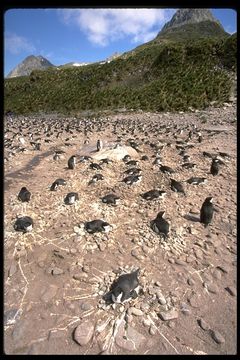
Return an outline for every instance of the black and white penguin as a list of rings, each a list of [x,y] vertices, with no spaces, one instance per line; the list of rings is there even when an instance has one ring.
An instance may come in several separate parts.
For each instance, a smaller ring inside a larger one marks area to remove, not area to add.
[[[160,164],[160,167],[159,168],[161,172],[171,174],[176,172],[171,168],[171,167]]]
[[[168,235],[170,230],[170,226],[168,222],[164,219],[165,213],[165,211],[160,211],[157,215],[155,219],[150,222],[150,226],[153,231],[160,235],[163,235],[165,239]]]
[[[198,142],[201,143],[202,141],[202,135],[200,131],[198,134]]]
[[[23,202],[29,202],[31,197],[31,193],[28,191],[26,187],[22,187],[18,195],[18,200],[22,201]]]
[[[71,205],[75,203],[75,201],[79,200],[79,198],[78,193],[74,192],[71,192],[67,194],[64,200],[64,203],[67,205]]]
[[[136,160],[131,160],[127,162],[126,161],[126,165],[131,166],[137,166],[138,165],[138,161]]]
[[[171,178],[170,180],[171,182],[171,189],[175,192],[179,192],[184,194],[185,196],[186,194],[183,187],[183,186],[180,182],[175,180]]]
[[[115,303],[123,303],[128,301],[132,298],[136,298],[138,294],[139,284],[138,276],[141,269],[137,269],[137,270],[127,274],[120,275],[117,280],[115,280],[111,286],[109,294],[110,294],[112,302]]]
[[[156,189],[153,189],[153,190],[148,191],[142,194],[141,196],[146,200],[153,200],[159,198],[163,199],[166,194],[166,193],[167,192]]]
[[[126,177],[122,180],[122,181],[126,183],[128,185],[136,184],[137,183],[141,181],[142,177],[142,175],[130,175]]]
[[[213,197],[207,197],[203,203],[201,208],[200,211],[200,222],[204,224],[205,228],[206,227],[211,223],[213,216],[213,212],[214,210],[212,202],[213,201]]]
[[[50,188],[50,191],[56,191],[59,185],[60,186],[65,186],[67,182],[66,181],[66,180],[59,178],[60,179],[56,179],[52,184]]]
[[[91,221],[87,222],[86,222],[84,227],[87,232],[92,234],[98,232],[109,232],[111,229],[111,225],[109,223],[99,219]]]
[[[97,151],[99,151],[103,149],[103,144],[102,140],[98,139],[97,142]]]
[[[196,167],[196,165],[197,164],[188,162],[181,165],[181,166],[186,169],[195,169]]]
[[[98,181],[99,181],[104,179],[103,175],[99,173],[100,174],[95,174],[89,182],[88,185],[90,185],[97,182]]]
[[[130,168],[125,171],[123,172],[129,175],[140,175],[142,172],[143,171],[139,168]]]
[[[99,164],[95,163],[92,163],[88,166],[93,170],[103,170],[101,166]]]
[[[128,154],[124,156],[122,160],[126,163],[127,162],[131,159],[130,154],[129,156]]]
[[[189,179],[185,181],[189,184],[196,185],[198,185],[202,183],[206,183],[207,182],[207,178],[199,177],[192,177]]]
[[[145,161],[149,160],[148,156],[147,155],[143,155],[141,158],[141,160]]]
[[[91,156],[83,155],[85,156],[81,156],[79,160],[80,163],[85,163],[90,160],[92,160],[92,157]]]
[[[74,169],[76,165],[76,157],[77,156],[73,155],[69,158],[68,163],[68,168],[70,169]]]
[[[212,161],[210,169],[211,174],[214,176],[216,176],[218,174],[219,170],[219,160],[217,158],[213,158]]]
[[[102,202],[107,204],[111,204],[116,205],[120,202],[120,197],[115,194],[111,193],[109,194],[108,194],[102,198]]]
[[[105,159],[101,159],[99,163],[100,165],[105,164],[109,164],[113,162],[112,160],[108,158],[103,158]]]
[[[17,219],[14,225],[14,229],[17,231],[22,231],[23,233],[30,232],[33,228],[33,222],[32,218],[28,216],[24,216]]]

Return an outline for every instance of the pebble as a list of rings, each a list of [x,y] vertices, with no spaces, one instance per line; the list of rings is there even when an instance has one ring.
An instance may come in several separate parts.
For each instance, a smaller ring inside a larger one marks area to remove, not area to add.
[[[48,285],[44,292],[43,293],[42,297],[41,295],[41,300],[44,302],[48,302],[53,299],[53,298],[56,294],[58,289],[58,286],[51,284],[53,285]]]
[[[234,297],[236,297],[237,293],[235,288],[231,287],[226,287],[225,290],[227,290],[230,295]]]
[[[194,251],[196,259],[197,258],[198,259],[202,259],[202,251],[199,249],[198,249]]]
[[[140,346],[144,345],[146,339],[142,334],[135,330],[132,326],[128,326],[126,332],[125,329],[125,322],[123,321],[120,326],[115,339],[116,345],[123,349],[127,351],[134,351],[138,350]]]
[[[60,275],[64,273],[64,272],[65,271],[60,268],[56,267],[52,269],[52,275]]]
[[[189,279],[187,281],[188,285],[192,286],[195,285],[195,281],[191,278],[187,278]]]
[[[225,342],[225,340],[223,336],[216,330],[212,330],[211,333],[211,335],[213,339],[216,343],[221,344]]]
[[[80,304],[80,306],[81,310],[86,311],[88,311],[92,309],[94,307],[92,305],[86,302],[84,302]]]
[[[149,327],[151,325],[151,321],[148,319],[143,319],[143,321],[142,322],[145,327]]]
[[[204,330],[209,330],[210,328],[210,326],[208,324],[204,319],[201,318],[197,320],[198,323],[200,327]]]
[[[134,307],[130,307],[128,310],[128,314],[130,315],[141,316],[143,315],[143,311]]]
[[[215,279],[220,280],[222,276],[221,271],[219,269],[215,269],[213,272],[213,274],[212,274]]]
[[[169,263],[174,264],[175,262],[176,261],[172,258],[169,258],[168,261]]]
[[[73,279],[80,281],[84,280],[89,276],[85,273],[77,273],[79,274],[74,274],[73,277]]]
[[[173,309],[167,312],[161,312],[158,314],[160,318],[164,321],[170,320],[178,318],[178,311],[175,309]]]
[[[225,273],[229,273],[230,270],[229,267],[225,266],[220,265],[222,266],[217,266],[217,268],[221,270],[221,271]]]
[[[188,300],[191,306],[195,308],[197,308],[201,306],[201,303],[200,296],[196,294],[195,293],[192,297],[188,298]]]
[[[75,329],[73,336],[74,340],[81,346],[88,344],[92,337],[94,332],[94,325],[90,321],[86,321],[77,326]]]
[[[76,254],[77,253],[77,249],[75,248],[71,248],[70,251],[71,254]]]
[[[186,265],[184,261],[180,259],[176,259],[175,262],[177,264],[182,266]]]
[[[154,335],[156,334],[157,330],[157,328],[151,324],[151,325],[149,329],[149,334],[153,336]]]
[[[100,251],[104,251],[106,248],[106,244],[105,244],[101,242],[99,245],[99,247]]]
[[[141,310],[146,313],[149,311],[150,306],[146,303],[142,303],[140,306]]]
[[[13,261],[8,271],[8,277],[10,277],[14,275],[17,271],[17,264],[14,262]]]
[[[181,312],[185,315],[190,315],[191,314],[191,310],[187,304],[183,303],[181,303],[181,309],[180,307]]]
[[[204,282],[203,285],[208,291],[215,294],[218,293],[218,286],[217,288],[216,284],[208,282]]]
[[[164,296],[162,295],[157,295],[158,301],[161,305],[166,305],[167,302]]]

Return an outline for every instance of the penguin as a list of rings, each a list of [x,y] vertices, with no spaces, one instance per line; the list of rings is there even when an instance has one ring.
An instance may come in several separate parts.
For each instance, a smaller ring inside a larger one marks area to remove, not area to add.
[[[226,159],[230,160],[231,156],[230,158],[230,155],[224,152],[219,152],[219,154],[222,158],[226,158]]]
[[[107,195],[106,195],[102,198],[102,202],[107,204],[111,204],[116,205],[119,203],[120,199],[120,197],[112,193],[111,193]]]
[[[213,212],[214,210],[212,202],[213,201],[213,197],[207,197],[204,201],[200,210],[200,222],[205,225],[203,226],[206,227],[211,223],[213,216]]]
[[[76,165],[76,156],[74,155],[70,157],[68,161],[68,168],[70,169],[74,169]]]
[[[22,231],[23,233],[30,232],[33,228],[33,222],[32,218],[28,216],[24,216],[17,219],[14,225],[14,229],[17,231]]]
[[[98,139],[97,142],[97,151],[99,151],[103,149],[103,142],[102,141]]]
[[[149,160],[148,156],[147,155],[143,155],[141,158],[141,160],[145,161]]]
[[[136,160],[131,160],[127,162],[126,161],[126,165],[131,166],[137,166],[138,165],[138,161]]]
[[[183,168],[188,169],[193,169],[197,166],[195,165],[197,164],[193,163],[187,162],[189,163],[185,163],[181,165]]]
[[[79,198],[78,193],[72,192],[71,192],[67,194],[64,200],[64,203],[67,205],[71,205],[75,203],[75,201],[79,200]]]
[[[179,182],[171,178],[170,180],[171,182],[171,189],[175,192],[179,192],[184,194],[185,196],[186,194],[184,190],[183,185]]]
[[[200,131],[198,134],[198,142],[201,143],[202,141],[202,135]]]
[[[103,180],[104,179],[102,174],[95,174],[89,182],[88,185],[90,185],[97,182],[98,181]]]
[[[100,165],[104,164],[108,164],[114,162],[110,159],[106,158],[102,159],[101,159],[99,163]]]
[[[150,226],[153,231],[160,235],[160,234],[164,236],[165,239],[167,237],[169,233],[170,227],[169,223],[164,219],[165,215],[165,211],[160,211],[157,215],[155,219],[150,222]]]
[[[167,192],[156,189],[153,189],[153,190],[148,191],[142,194],[141,195],[143,199],[148,200],[153,200],[159,198],[163,199],[162,198],[167,194],[165,193]]]
[[[171,173],[175,173],[175,172],[171,167],[163,165],[159,165],[161,166],[159,168],[161,172],[171,174]]]
[[[52,184],[50,188],[50,191],[56,191],[56,190],[59,185],[62,186],[66,185],[66,180],[59,178],[60,179],[56,179]]]
[[[185,181],[189,184],[196,185],[198,185],[202,183],[206,183],[207,182],[207,178],[197,177],[192,177],[189,179]]]
[[[139,168],[130,168],[125,171],[123,172],[129,175],[140,175],[142,172],[143,171]]]
[[[211,174],[214,176],[216,176],[218,174],[219,170],[219,160],[215,158],[213,158],[212,161],[210,169]]]
[[[187,154],[185,154],[184,153],[183,158],[184,163],[189,162],[190,158],[191,157]]]
[[[85,163],[89,160],[92,160],[92,157],[90,156],[84,155],[86,156],[81,156],[79,162],[81,163]]]
[[[154,161],[153,160],[153,165],[160,165],[161,163],[161,158],[160,157],[156,157]]]
[[[114,281],[110,288],[110,292],[103,297],[105,301],[106,300],[110,298],[113,303],[122,303],[122,304],[138,296],[139,283],[138,276],[140,271],[139,267],[138,269],[132,272],[133,273],[124,274],[120,275],[117,280]]]
[[[122,180],[122,181],[126,183],[128,185],[132,185],[132,184],[140,182],[142,178],[142,175],[130,175],[126,177]]]
[[[125,155],[122,160],[126,163],[128,161],[131,159],[130,155]]]
[[[99,164],[95,163],[92,163],[88,166],[93,170],[103,170],[101,166]]]
[[[22,187],[18,195],[18,200],[22,201],[23,202],[29,202],[31,197],[31,193],[28,191],[26,187]]]
[[[109,223],[99,219],[91,221],[85,223],[84,227],[87,232],[92,234],[98,232],[109,232],[111,229],[111,225]]]

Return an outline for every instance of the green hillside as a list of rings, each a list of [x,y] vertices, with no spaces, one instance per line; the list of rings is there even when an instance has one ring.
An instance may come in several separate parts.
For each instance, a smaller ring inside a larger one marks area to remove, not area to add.
[[[87,66],[61,69],[51,68],[45,71],[33,71],[30,76],[7,79],[4,82],[4,111],[12,111],[19,114],[25,114],[41,112],[59,112],[65,114],[72,114],[87,110],[99,111],[108,109],[113,110],[121,108],[149,111],[185,110],[189,107],[204,108],[213,100],[220,104],[228,100],[231,86],[231,81],[229,77],[229,71],[236,70],[237,36],[235,34],[229,37],[207,38],[183,41],[166,41],[162,42],[157,40],[149,43],[117,58],[109,63],[103,64],[91,64]]]

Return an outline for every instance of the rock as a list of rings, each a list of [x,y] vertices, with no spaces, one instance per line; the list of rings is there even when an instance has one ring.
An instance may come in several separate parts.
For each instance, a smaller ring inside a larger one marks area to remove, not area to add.
[[[156,326],[153,326],[152,323],[149,330],[149,334],[153,336],[154,335],[157,333],[157,329]]]
[[[176,261],[172,258],[169,258],[168,261],[169,263],[174,264],[175,262]]]
[[[42,297],[41,295],[41,300],[44,302],[48,302],[53,299],[53,298],[56,294],[58,289],[58,286],[54,285],[49,285],[43,293]]]
[[[212,272],[214,273],[212,274],[215,279],[220,280],[222,276],[220,269],[216,269]]]
[[[127,330],[125,330],[125,326],[126,322],[124,320],[120,325],[115,339],[116,345],[125,350],[130,351],[138,350],[140,346],[144,344],[146,340],[146,338],[132,327],[128,325]]]
[[[208,291],[215,294],[218,293],[218,286],[217,288],[216,284],[208,282],[204,282],[203,285]]]
[[[149,304],[145,303],[142,303],[140,306],[141,310],[145,313],[147,313],[148,312],[150,307]]]
[[[167,302],[165,298],[162,294],[157,294],[158,302],[162,305],[166,305]]]
[[[175,263],[182,266],[186,265],[186,264],[183,260],[179,259],[177,259],[176,258]]]
[[[106,244],[105,244],[101,242],[99,245],[99,247],[100,251],[104,251],[106,248],[107,247]]]
[[[188,300],[189,302],[192,307],[197,308],[201,306],[201,302],[200,295],[199,295],[195,293],[194,295],[188,298]]]
[[[230,295],[234,297],[236,297],[237,293],[235,288],[231,287],[226,287],[225,290],[227,290]]]
[[[8,277],[10,277],[14,275],[17,271],[17,266],[16,262],[12,262],[12,263],[8,271]]]
[[[75,248],[71,248],[70,250],[70,254],[76,254],[77,253],[77,249]]]
[[[60,275],[64,273],[64,272],[65,271],[60,268],[56,267],[52,269],[52,275]]]
[[[143,311],[134,307],[130,307],[128,310],[128,314],[130,315],[141,316],[143,315]]]
[[[192,286],[195,285],[195,281],[191,278],[187,278],[189,279],[187,281],[188,285]]]
[[[161,319],[162,320],[164,321],[171,320],[178,318],[178,311],[175,309],[173,309],[167,312],[160,312],[158,315]]]
[[[196,258],[201,260],[203,256],[203,254],[201,250],[199,249],[197,249],[194,251],[195,255]]]
[[[75,280],[81,281],[86,280],[87,276],[88,277],[87,273],[76,273],[78,274],[74,274],[73,277]]]
[[[216,343],[221,344],[225,342],[225,340],[223,336],[216,330],[212,330],[211,333],[211,335],[213,339]]]
[[[18,320],[20,318],[21,312],[19,309],[10,309],[12,310],[7,310],[4,314],[4,326],[7,325],[11,325],[15,323],[17,319]]]
[[[205,321],[201,318],[197,320],[198,323],[200,327],[204,330],[209,330],[210,328],[210,327],[207,323],[206,321]]]
[[[191,314],[191,310],[187,304],[183,303],[181,303],[181,307],[180,308],[181,312],[185,315],[189,315]]]
[[[88,344],[92,337],[94,332],[94,325],[89,321],[85,321],[87,322],[82,323],[76,327],[73,336],[74,340],[81,346]]]
[[[81,310],[85,311],[89,311],[89,310],[93,309],[93,306],[90,304],[86,302],[82,302],[80,306]]]
[[[151,321],[148,319],[143,319],[143,321],[142,322],[145,327],[149,327],[151,325]]]
[[[217,268],[221,270],[221,271],[225,273],[229,273],[230,270],[229,267],[225,266],[220,265],[222,266],[217,266]]]

